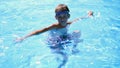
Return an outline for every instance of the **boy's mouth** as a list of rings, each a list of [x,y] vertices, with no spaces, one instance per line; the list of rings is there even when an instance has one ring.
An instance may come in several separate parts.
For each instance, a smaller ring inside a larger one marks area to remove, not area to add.
[[[65,21],[60,21],[63,23],[65,23]]]
[[[61,23],[62,26],[66,26],[66,24],[64,21],[62,22]]]

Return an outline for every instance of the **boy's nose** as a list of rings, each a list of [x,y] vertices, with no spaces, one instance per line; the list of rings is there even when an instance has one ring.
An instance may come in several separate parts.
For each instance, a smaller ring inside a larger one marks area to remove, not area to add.
[[[64,18],[61,18],[61,20],[64,20]]]
[[[61,20],[65,20],[66,18],[65,17],[61,17]]]

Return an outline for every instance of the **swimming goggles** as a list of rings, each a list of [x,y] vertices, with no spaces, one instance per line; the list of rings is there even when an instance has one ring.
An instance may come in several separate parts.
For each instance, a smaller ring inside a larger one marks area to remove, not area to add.
[[[61,14],[69,14],[69,11],[59,11],[61,12],[57,12],[56,15],[57,16],[59,16]]]

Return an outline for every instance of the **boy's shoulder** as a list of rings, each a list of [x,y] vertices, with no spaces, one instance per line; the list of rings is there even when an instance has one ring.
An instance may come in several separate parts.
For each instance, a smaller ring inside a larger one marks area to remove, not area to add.
[[[57,23],[55,23],[50,26],[55,27],[56,27],[60,24]]]
[[[55,24],[51,24],[54,26],[60,25],[57,23],[53,23]]]
[[[72,24],[72,22],[67,22],[67,24]]]
[[[57,23],[55,23],[51,25],[47,28],[55,28],[59,26],[59,24]]]

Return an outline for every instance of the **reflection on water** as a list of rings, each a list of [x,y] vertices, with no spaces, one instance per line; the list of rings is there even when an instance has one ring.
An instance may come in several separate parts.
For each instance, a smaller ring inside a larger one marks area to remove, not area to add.
[[[38,29],[43,28],[55,22],[54,15],[54,8],[57,4],[62,3],[64,3],[68,5],[71,11],[71,17],[70,21],[77,17],[82,16],[84,16],[88,10],[93,10],[94,12],[94,17],[90,19],[87,19],[81,20],[75,23],[70,26],[69,31],[70,33],[74,31],[75,30],[80,30],[81,32],[81,37],[84,41],[78,44],[77,49],[80,50],[79,53],[75,54],[69,54],[69,59],[67,63],[63,68],[114,68],[120,68],[120,59],[119,55],[120,51],[120,44],[119,46],[120,38],[120,21],[119,8],[120,10],[119,4],[119,0],[113,1],[97,1],[89,0],[91,1],[86,0],[82,1],[78,0],[74,2],[72,0],[58,1],[51,0],[49,1],[46,0],[42,1],[30,1],[28,0],[24,1],[22,0],[18,1],[12,0],[8,1],[6,0],[2,0],[4,1],[0,1],[0,50],[0,68],[51,68],[55,68],[60,64],[62,59],[61,55],[55,54],[51,54],[51,52],[46,43],[45,45],[45,40],[47,36],[47,33],[32,37],[26,40],[21,43],[14,44],[14,41],[16,37],[20,37],[27,34],[32,31]],[[67,52],[70,53],[69,49]]]

